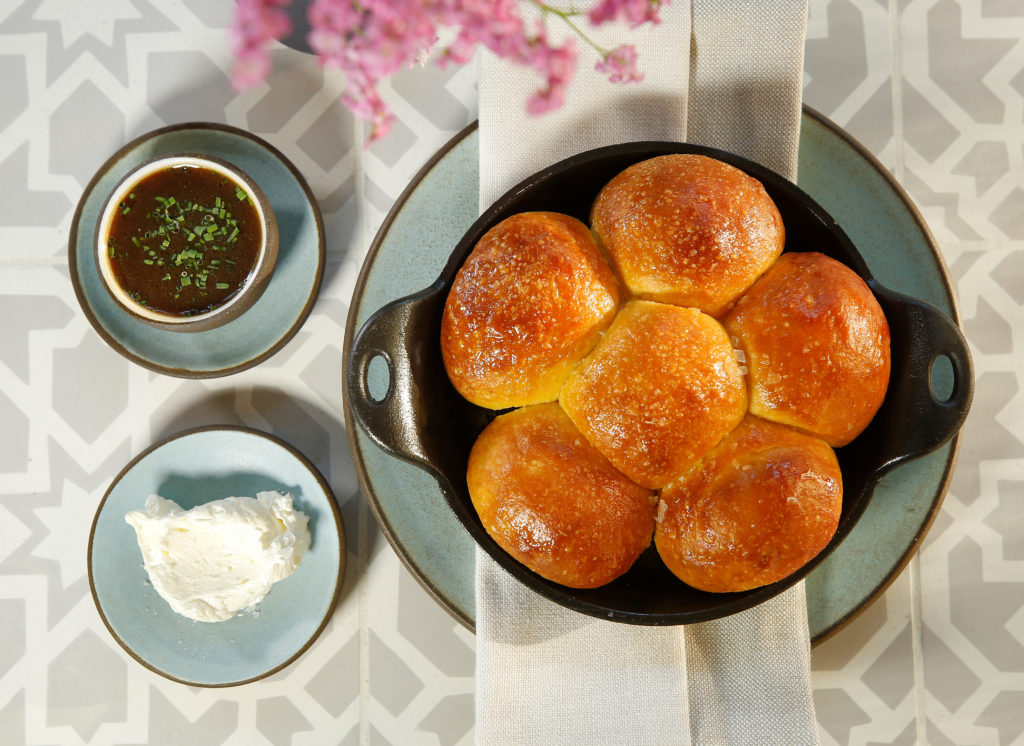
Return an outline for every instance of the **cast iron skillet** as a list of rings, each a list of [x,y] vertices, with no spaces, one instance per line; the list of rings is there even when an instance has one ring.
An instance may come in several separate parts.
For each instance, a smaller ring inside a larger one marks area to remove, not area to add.
[[[440,277],[426,289],[384,306],[366,322],[354,340],[344,382],[355,418],[373,441],[393,455],[421,467],[435,477],[451,509],[480,546],[518,580],[554,602],[586,614],[633,624],[668,625],[707,621],[740,611],[775,596],[805,576],[843,540],[862,514],[880,477],[894,466],[934,450],[956,434],[968,413],[973,391],[973,370],[966,341],[954,322],[933,306],[880,286],[840,226],[804,192],[783,177],[748,160],[720,150],[674,142],[637,142],[587,151],[542,170],[513,188],[482,214],[455,247]],[[472,505],[464,479],[469,452],[479,432],[497,413],[471,405],[455,391],[444,370],[440,349],[440,324],[447,293],[459,268],[480,237],[497,222],[517,212],[539,210],[563,212],[588,222],[590,207],[600,188],[621,170],[638,161],[669,153],[700,153],[732,164],[761,181],[778,207],[786,227],[786,251],[819,251],[843,262],[860,274],[878,298],[890,324],[892,351],[891,379],[886,399],[872,423],[855,441],[837,451],[844,479],[844,504],[837,533],[825,550],[796,574],[769,586],[738,593],[714,594],[696,590],[680,582],[665,568],[652,545],[623,577],[597,589],[569,589],[540,577],[511,558],[485,532]],[[952,392],[942,400],[932,386],[933,362],[947,357],[953,370]],[[385,362],[389,378],[385,394],[373,397],[367,375],[375,357]]]

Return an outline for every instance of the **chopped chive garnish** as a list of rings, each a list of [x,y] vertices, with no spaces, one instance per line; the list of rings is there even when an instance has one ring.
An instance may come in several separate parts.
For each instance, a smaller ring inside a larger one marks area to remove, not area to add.
[[[126,289],[147,297],[152,307],[188,316],[203,313],[213,303],[219,303],[238,285],[239,269],[249,266],[251,247],[245,248],[252,216],[249,207],[235,206],[230,197],[232,188],[238,202],[251,204],[254,199],[243,186],[211,174],[205,184],[197,182],[198,189],[221,190],[221,194],[206,192],[210,196],[195,200],[174,194],[177,189],[169,180],[158,186],[159,180],[148,182],[125,196],[117,207],[116,218],[122,227],[118,246],[108,242],[108,256],[127,272],[137,274],[139,284]],[[152,288],[164,288],[153,295]],[[158,189],[164,193],[153,196]],[[126,253],[124,245],[133,250]]]

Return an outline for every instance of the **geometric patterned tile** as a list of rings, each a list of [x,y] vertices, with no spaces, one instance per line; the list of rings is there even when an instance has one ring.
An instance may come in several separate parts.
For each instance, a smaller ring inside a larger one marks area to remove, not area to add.
[[[855,728],[871,722],[872,718],[854,699],[848,692],[840,688],[833,689],[814,689],[814,701],[820,726],[837,744],[846,744],[851,743],[851,731]]]
[[[271,743],[277,744],[289,743],[296,739],[298,733],[308,732],[312,731],[312,725],[302,714],[287,696],[281,695],[262,699],[257,702],[256,713],[256,728]]]
[[[365,129],[336,101],[342,81],[299,52],[278,48],[268,85],[238,95],[228,84],[229,57],[225,36],[232,4],[185,0],[170,5],[144,0],[17,0],[0,4],[0,318],[0,547],[0,743],[202,744],[296,743],[469,744],[473,737],[474,639],[430,598],[390,550],[359,493],[340,415],[340,344],[352,286],[375,230],[410,179],[440,146],[478,114],[474,67],[406,69],[381,90],[398,116],[391,137],[362,148]],[[809,0],[804,101],[842,125],[896,175],[918,205],[952,268],[978,373],[975,405],[965,430],[950,492],[919,557],[874,605],[813,651],[814,694],[825,744],[1003,744],[1024,739],[1024,511],[1024,402],[1020,372],[1024,367],[1024,232],[1021,101],[1024,91],[1024,7],[1016,0]],[[233,690],[197,690],[169,683],[136,666],[110,639],[91,606],[84,571],[83,529],[107,479],[150,440],[195,424],[252,423],[294,441],[330,477],[349,530],[351,573],[333,621],[307,656],[273,678]],[[303,332],[266,364],[220,382],[183,382],[138,370],[101,344],[79,312],[63,266],[67,223],[84,184],[107,153],[148,128],[191,119],[229,122],[261,133],[297,164],[323,207],[329,258],[320,301]],[[91,398],[84,403],[75,382],[87,381]]]
[[[423,653],[438,670],[449,677],[469,677],[473,675],[475,664],[473,651],[462,638],[466,630],[447,614],[424,614],[422,604],[416,603],[413,599],[423,595],[423,590],[408,571],[399,574],[399,594],[400,602],[397,631],[402,637]]]
[[[436,734],[439,745],[457,744],[470,733],[474,715],[474,699],[472,693],[453,695],[443,698],[440,702],[419,725],[419,730],[430,733]]]
[[[426,685],[407,664],[387,645],[383,643],[380,637],[371,631],[369,653],[371,670],[378,680],[387,683],[375,688],[374,696],[376,702],[383,706],[392,716],[400,716],[422,689]]]
[[[1011,324],[999,310],[983,297],[978,297],[975,313],[963,322],[964,330],[974,349],[988,355],[1012,354],[1014,347],[1014,332]]]
[[[124,723],[127,717],[127,662],[124,657],[116,654],[109,644],[91,630],[84,630],[53,658],[47,668],[47,726],[52,728],[69,727],[84,741],[89,742],[104,723]]]
[[[51,189],[33,187],[33,179],[29,178],[30,147],[27,142],[7,154],[0,155],[0,226],[39,227],[51,227],[57,225],[74,205],[62,192]],[[15,247],[8,245],[3,247],[1,257],[10,255]]]
[[[951,712],[957,711],[969,697],[973,695],[981,684],[981,679],[959,658],[942,638],[925,625],[922,638],[925,661],[924,667],[925,685],[930,696],[935,698],[945,709]]]
[[[973,188],[974,194],[983,194],[993,187],[999,180],[1006,177],[1010,172],[1008,147],[1006,142],[995,140],[987,141],[979,139],[958,162],[951,171],[954,176],[966,176],[974,179]]]
[[[990,221],[1007,239],[1018,239],[1024,237],[1024,214],[1022,214],[1021,206],[1024,202],[1024,188],[1018,187],[1013,188],[1009,193],[996,201],[989,215]]]
[[[1017,639],[1008,629],[1008,622],[1019,611],[1024,600],[1024,573],[1013,573],[1014,580],[999,581],[986,576],[981,546],[971,538],[966,537],[948,553],[950,592],[950,616],[953,623],[970,643],[973,649],[985,657],[987,663],[999,671],[1024,671],[1024,640]],[[973,679],[968,673],[957,666],[949,672],[961,680],[951,685],[959,691],[967,692]],[[984,609],[985,613],[978,613],[978,609]]]
[[[331,717],[337,718],[354,702],[358,702],[359,692],[358,679],[350,673],[359,670],[359,639],[356,635],[345,643],[338,652],[324,661],[320,669],[304,688]]]
[[[989,83],[996,68],[1017,45],[1020,40],[998,20],[972,17],[957,0],[938,0],[926,12],[928,35],[928,68],[930,77],[947,97],[963,112],[970,112],[971,121],[981,124],[998,124],[1005,120],[1007,101],[1002,98],[995,87]]]
[[[0,54],[0,100],[4,100],[4,107],[0,108],[0,131],[4,130],[9,124],[23,114],[28,106],[28,92],[26,64],[24,58],[11,54]]]
[[[84,187],[109,153],[117,149],[125,140],[126,128],[125,117],[118,102],[92,81],[85,80],[54,110],[50,118],[49,126],[50,142],[49,155],[50,171],[54,174],[65,174],[74,177],[80,187]]]
[[[998,734],[998,743],[1003,744],[1011,744],[1019,741],[1024,732],[1024,718],[1020,717],[1024,709],[1024,691],[1009,691],[1003,691],[996,695],[975,721],[976,725],[994,729]]]
[[[165,746],[193,746],[204,743],[227,743],[230,736],[238,727],[239,717],[239,704],[223,700],[215,702],[194,718],[185,712],[160,688],[151,686],[148,693],[148,732],[145,737],[137,742],[129,742],[124,746],[141,746],[152,743],[159,743]]]
[[[27,743],[24,719],[26,710],[24,690],[16,692],[5,705],[0,706],[0,742],[7,744],[22,744]]]
[[[998,506],[983,519],[984,524],[1001,535],[1001,551],[998,555],[1004,560],[1014,562],[1024,562],[1024,513],[1021,509],[1024,499],[1024,480],[1001,480],[997,482],[998,488]]]
[[[10,670],[26,653],[26,622],[27,618],[25,601],[21,599],[5,599],[0,600],[0,639],[4,639],[4,644],[0,650],[0,670]],[[15,741],[3,741],[8,744]]]
[[[862,679],[887,707],[894,710],[914,691],[914,680],[912,627],[908,624],[867,670]]]
[[[1005,427],[1000,416],[1019,396],[1020,386],[1017,376],[1011,371],[984,372],[976,376],[975,395],[971,410],[962,433],[962,441],[957,466],[950,489],[960,502],[970,504],[982,496],[981,473],[984,462],[991,460],[1014,460],[1024,458],[1024,443]]]

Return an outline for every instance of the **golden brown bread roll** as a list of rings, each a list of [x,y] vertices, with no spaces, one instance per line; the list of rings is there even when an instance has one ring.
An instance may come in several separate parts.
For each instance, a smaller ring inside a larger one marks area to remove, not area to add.
[[[850,442],[867,426],[885,398],[890,372],[890,337],[888,324],[879,304],[864,281],[847,266],[819,253],[787,253],[743,296],[723,321],[728,333],[737,339],[749,369],[750,411],[755,415],[804,430],[837,447]]]
[[[781,216],[760,182],[731,165],[697,154],[672,154],[641,161],[618,174],[601,190],[591,209],[591,228],[631,294],[647,299],[696,308],[717,317],[782,253],[785,235]]]
[[[546,211],[513,215],[495,226],[481,238],[455,277],[442,317],[441,342],[444,365],[455,388],[469,401],[485,408],[498,409],[555,400],[572,367],[594,347],[601,332],[609,325],[618,307],[618,283],[585,224],[571,217]]]
[[[741,420],[746,409],[745,384],[727,335],[717,320],[694,309],[633,299],[623,307],[597,347],[570,376],[558,401],[590,442],[631,480],[650,488],[660,488],[688,470]]]
[[[568,587],[587,588],[603,585],[626,572],[650,544],[654,526],[654,493],[633,483],[615,469],[596,449],[589,445],[556,402],[521,408],[497,417],[482,432],[471,451],[467,473],[470,496],[485,529],[499,545],[515,559],[543,577]]]
[[[824,441],[781,425],[748,416],[694,470],[662,490],[654,544],[667,567],[686,584],[705,591],[726,592],[748,590],[781,580],[805,565],[829,543],[838,525],[842,501],[842,480],[835,454]]]

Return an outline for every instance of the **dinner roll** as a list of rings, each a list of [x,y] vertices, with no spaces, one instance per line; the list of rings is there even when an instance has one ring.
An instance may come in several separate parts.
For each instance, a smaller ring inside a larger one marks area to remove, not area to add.
[[[742,591],[780,581],[805,565],[827,545],[837,529],[842,503],[841,473],[834,452],[824,441],[784,426],[748,416],[692,471],[663,489],[654,544],[667,567],[681,580],[694,588],[712,592]]]
[[[818,436],[837,447],[850,442],[866,427],[884,401],[890,374],[890,332],[884,313],[866,283],[850,268],[820,253],[786,253],[739,301],[723,321],[727,331],[737,339],[749,369],[750,411],[758,416],[795,427]]]
[[[729,339],[719,323],[699,310],[634,299],[624,306],[596,348],[570,376],[558,401],[589,441],[634,482],[650,488],[660,488],[687,471],[742,419],[746,406],[745,384]]]
[[[655,495],[627,479],[582,436],[556,402],[523,407],[495,418],[482,432],[471,450],[467,473],[468,492],[485,529],[496,542],[516,560],[543,577],[568,587],[589,588],[604,585],[626,572],[650,544],[654,526]]]
[[[575,218],[551,212],[533,212],[514,215],[497,224],[480,239],[457,274],[446,301],[441,328],[442,356],[449,378],[462,396],[480,407],[499,409],[555,400],[571,369],[591,350],[617,310],[619,297],[618,283],[587,227]]]
[[[760,182],[729,164],[704,156],[692,154],[671,154],[642,161],[622,171],[603,187],[591,208],[591,227],[630,292],[642,298],[696,308],[717,317],[781,254],[784,244],[784,226],[778,210]]]

